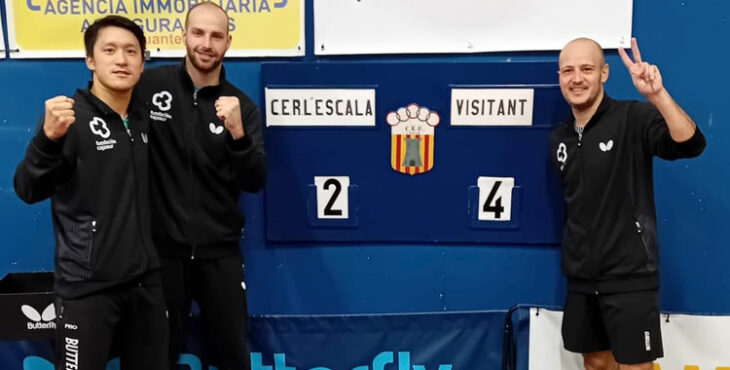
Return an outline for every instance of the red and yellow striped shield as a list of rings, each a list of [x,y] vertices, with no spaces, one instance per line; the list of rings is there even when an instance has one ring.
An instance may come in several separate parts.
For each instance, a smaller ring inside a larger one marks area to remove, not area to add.
[[[391,156],[391,167],[398,172],[413,175],[427,172],[433,168],[434,148],[434,135],[405,135],[395,134],[391,136],[392,145]],[[420,161],[412,158],[412,156],[406,157],[406,152],[409,145],[418,145],[418,156]]]
[[[401,108],[394,112],[390,112],[385,119],[391,127],[391,167],[398,172],[411,175],[421,174],[430,171],[434,165],[435,127],[439,124],[440,118],[437,113],[416,104],[412,104],[405,108]]]

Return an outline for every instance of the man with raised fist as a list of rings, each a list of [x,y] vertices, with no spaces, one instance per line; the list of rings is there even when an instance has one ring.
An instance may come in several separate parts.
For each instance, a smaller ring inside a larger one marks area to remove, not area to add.
[[[104,370],[109,357],[113,338],[118,342],[121,370],[167,369],[167,351],[168,329],[157,254],[151,239],[148,188],[148,122],[143,103],[135,100],[132,93],[144,67],[145,38],[142,29],[126,17],[109,16],[96,21],[85,31],[86,65],[93,72],[90,89],[78,89],[73,98],[58,96],[45,101],[45,114],[23,160],[17,168],[14,181],[16,194],[27,203],[35,203],[50,197],[55,239],[55,288],[57,369]]]
[[[193,300],[198,303],[205,341],[212,355],[212,364],[223,370],[243,370],[251,368],[247,344],[247,306],[242,254],[240,244],[245,223],[244,211],[238,206],[241,192],[257,192],[264,186],[267,171],[259,110],[251,99],[227,80],[222,61],[231,44],[228,14],[214,2],[202,2],[190,8],[186,17],[183,38],[187,53],[181,64],[148,69],[143,75],[138,89],[150,107],[151,153],[151,203],[153,218],[153,238],[161,258],[164,289],[170,314],[171,352],[171,366],[177,362],[185,339],[185,329]]]
[[[170,360],[172,367],[177,362],[185,339],[186,326],[193,300],[198,303],[206,346],[211,353],[212,364],[223,370],[242,370],[251,368],[247,344],[247,324],[246,287],[240,243],[245,222],[244,212],[239,206],[241,191],[258,192],[266,182],[266,165],[259,110],[250,98],[226,79],[223,59],[231,44],[227,14],[217,3],[204,1],[190,8],[186,17],[183,39],[187,53],[181,64],[148,69],[143,75],[138,89],[150,107],[150,151],[153,239],[160,253],[164,289],[170,316]]]

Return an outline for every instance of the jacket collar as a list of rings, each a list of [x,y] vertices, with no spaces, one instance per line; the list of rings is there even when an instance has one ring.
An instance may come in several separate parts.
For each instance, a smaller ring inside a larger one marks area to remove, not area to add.
[[[601,102],[595,113],[593,115],[589,121],[589,123],[595,123],[596,120],[600,119],[600,118],[609,108],[612,104],[613,103],[613,99],[604,91],[603,97]]]
[[[185,58],[184,57],[178,68],[178,72],[186,85],[190,90],[194,90],[195,87],[189,74],[187,71]],[[216,85],[207,86],[200,89],[201,93],[203,91],[219,92],[222,87],[225,81],[225,67],[221,66],[220,76],[219,79],[219,83]]]
[[[102,113],[105,117],[110,115],[119,116],[115,111],[99,98],[93,94],[90,90],[94,82],[89,81],[86,89],[77,89],[76,95],[81,97],[97,111]],[[137,92],[137,89],[134,89],[127,110],[128,117],[132,117],[135,116],[143,110],[145,103],[141,101]]]
[[[596,124],[607,110],[612,106],[614,101],[604,90],[604,93],[601,101],[596,111],[590,119],[586,125],[585,130],[590,130]],[[571,112],[569,119],[566,120],[566,126],[570,131],[574,131],[575,118]]]

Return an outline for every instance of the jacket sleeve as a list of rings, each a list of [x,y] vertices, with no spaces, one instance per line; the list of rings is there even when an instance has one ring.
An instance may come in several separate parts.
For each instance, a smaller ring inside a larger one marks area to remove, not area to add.
[[[32,139],[27,148],[25,157],[17,167],[14,178],[14,188],[17,195],[25,202],[29,204],[35,203],[50,197],[58,186],[64,184],[74,172],[74,166],[63,156],[63,149],[67,136],[58,141],[53,141],[47,138],[43,130],[43,120],[41,119],[37,133]]]
[[[561,164],[558,160],[558,146],[559,148],[558,139],[558,131],[563,124],[563,122],[559,122],[557,126],[553,128],[553,129],[550,135],[548,149],[548,158],[550,163],[550,167],[554,170],[556,174],[560,173]]]
[[[699,156],[703,151],[706,145],[706,141],[704,136],[697,126],[692,137],[685,141],[681,142],[676,142],[671,136],[667,125],[664,119],[656,108],[650,104],[636,102],[632,108],[632,116],[641,121],[642,127],[641,133],[644,148],[651,154],[667,160],[674,160],[682,158],[689,158]]]
[[[233,171],[233,175],[235,183],[242,191],[251,192],[257,192],[264,187],[267,176],[267,162],[264,147],[260,114],[258,108],[253,104],[245,104],[243,98],[239,97],[242,105],[248,105],[249,108],[242,112],[242,119],[245,136],[235,141],[229,136],[228,148],[227,148]]]

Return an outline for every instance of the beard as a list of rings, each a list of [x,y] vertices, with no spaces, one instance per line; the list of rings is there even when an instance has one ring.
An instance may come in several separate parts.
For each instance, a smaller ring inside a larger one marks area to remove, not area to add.
[[[200,72],[204,73],[208,73],[213,71],[222,63],[223,57],[219,55],[215,56],[213,63],[207,66],[202,62],[197,59],[197,55],[195,52],[195,50],[189,47],[186,47],[188,56],[190,61],[194,68]]]
[[[586,101],[578,102],[571,102],[571,105],[574,109],[579,110],[583,110],[591,108],[599,98],[601,91],[598,91],[593,94],[588,96],[585,100]]]
[[[585,92],[586,95],[579,97],[573,97],[569,90],[569,87],[561,88],[564,97],[566,101],[573,109],[579,110],[584,110],[592,107],[601,96],[602,94],[602,87],[600,86],[593,91],[589,90]]]

